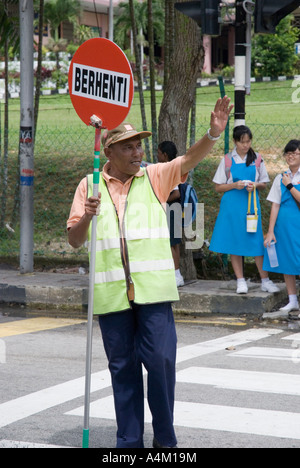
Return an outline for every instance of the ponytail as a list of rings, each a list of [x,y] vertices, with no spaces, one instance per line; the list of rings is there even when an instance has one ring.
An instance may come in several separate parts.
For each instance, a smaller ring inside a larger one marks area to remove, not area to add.
[[[253,163],[254,163],[257,158],[257,156],[255,152],[252,148],[250,148],[247,154],[246,165],[247,167],[251,165]]]

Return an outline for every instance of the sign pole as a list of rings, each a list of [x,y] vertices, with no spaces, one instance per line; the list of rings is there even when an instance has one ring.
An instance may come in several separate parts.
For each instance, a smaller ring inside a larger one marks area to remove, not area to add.
[[[82,444],[82,448],[88,448],[89,444],[89,423],[90,401],[91,373],[92,349],[93,316],[94,291],[95,275],[96,240],[97,234],[97,217],[95,214],[92,219],[91,246],[90,254],[89,277],[89,287],[88,310],[87,336],[86,353],[86,363],[85,386],[84,418],[84,422]],[[94,162],[93,181],[93,196],[98,197],[99,187],[100,151],[100,141],[102,120],[93,115],[91,118],[91,123],[95,128]]]
[[[34,254],[33,256],[34,244],[33,240],[34,234],[34,139],[33,130],[34,126],[33,117],[33,49],[32,45],[33,29],[33,2],[28,2],[23,0],[19,2],[20,26],[20,47],[21,81],[20,112],[20,145],[19,149],[20,155],[20,274],[33,273]]]
[[[245,110],[246,86],[246,35],[247,29],[246,16],[246,12],[244,8],[244,3],[240,0],[236,0],[236,7],[235,46],[235,122],[234,126],[245,125],[245,119],[246,115]]]

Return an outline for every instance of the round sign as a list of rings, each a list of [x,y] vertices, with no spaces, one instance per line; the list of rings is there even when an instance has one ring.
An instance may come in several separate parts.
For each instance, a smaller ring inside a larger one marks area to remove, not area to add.
[[[95,38],[86,41],[79,47],[74,55],[70,65],[69,74],[69,90],[72,103],[78,115],[85,124],[90,125],[92,115],[100,118],[102,122],[102,128],[106,128],[110,130],[121,124],[125,119],[130,109],[132,103],[134,91],[132,70],[127,58],[121,49],[113,42],[104,38]]]

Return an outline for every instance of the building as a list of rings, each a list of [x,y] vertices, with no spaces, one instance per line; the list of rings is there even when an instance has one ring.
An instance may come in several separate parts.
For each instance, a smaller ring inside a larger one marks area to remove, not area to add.
[[[234,66],[235,56],[235,29],[233,25],[227,25],[222,28],[222,33],[219,37],[203,36],[203,44],[205,52],[205,60],[203,68],[203,72],[208,74],[212,74],[215,69],[219,69],[225,66]]]
[[[235,17],[235,0],[227,0],[227,9],[223,17],[224,23],[221,30],[221,35],[217,37],[203,36],[203,43],[205,51],[205,61],[203,71],[208,74],[212,74],[217,69],[223,68],[225,66],[234,66],[235,58],[235,29],[234,25]],[[96,36],[109,38],[109,13],[110,3],[115,9],[121,0],[80,0],[82,7],[82,14],[79,21],[81,25],[89,26],[94,31]],[[60,29],[60,37],[71,41],[73,37],[73,25],[68,22],[62,22]],[[300,7],[294,12],[295,20],[295,24],[300,30]],[[45,27],[44,40],[45,46],[47,43],[47,39],[50,35],[50,31]]]
[[[109,14],[110,4],[114,9],[119,4],[120,0],[80,0],[82,8],[82,13],[79,19],[80,24],[91,28],[95,32],[95,36],[107,38],[109,37]],[[60,26],[59,36],[71,42],[73,38],[73,25],[65,20]],[[49,27],[45,24],[43,42],[46,46],[49,36],[50,38],[50,32]],[[35,40],[38,41],[38,31],[36,27],[35,34]]]
[[[203,43],[205,50],[205,64],[204,62],[203,72],[209,74],[213,73],[215,69],[219,69],[224,66],[234,66],[235,62],[235,29],[234,24],[229,23],[235,21],[234,9],[230,10],[230,4],[229,6],[228,12],[225,18],[225,24],[222,25],[221,35],[217,37],[205,36],[203,38]],[[294,11],[294,26],[298,27],[299,31],[299,43],[300,41],[300,6]],[[233,8],[235,4],[235,0],[230,1],[227,2],[232,4]]]

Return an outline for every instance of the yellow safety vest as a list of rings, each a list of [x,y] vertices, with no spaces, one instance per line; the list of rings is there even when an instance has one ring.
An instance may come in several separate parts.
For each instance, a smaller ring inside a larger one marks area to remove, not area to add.
[[[165,212],[153,190],[145,168],[145,175],[140,177],[134,177],[126,200],[124,219],[119,219],[102,174],[100,174],[99,189],[101,193],[101,202],[100,213],[97,219],[97,233],[95,271],[94,302],[94,314],[99,315],[126,310],[130,308],[127,292],[131,281],[134,286],[134,303],[141,304],[177,301],[179,298],[175,280],[174,265],[170,245],[170,235]],[[88,196],[92,196],[93,190],[93,175],[88,175]],[[89,241],[91,236],[91,225],[89,231]]]

